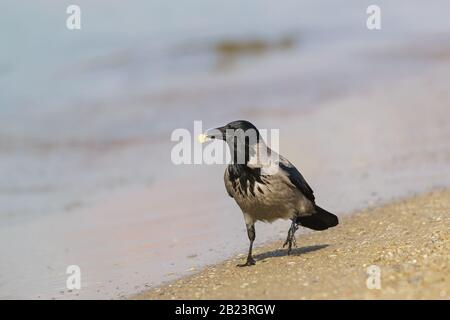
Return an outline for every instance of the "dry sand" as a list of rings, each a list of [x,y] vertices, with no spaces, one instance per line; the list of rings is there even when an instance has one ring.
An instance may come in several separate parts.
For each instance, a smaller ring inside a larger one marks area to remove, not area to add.
[[[424,195],[376,208],[367,210],[342,218],[339,226],[323,232],[313,232],[296,237],[298,246],[289,257],[281,246],[281,241],[255,249],[256,266],[241,268],[235,266],[246,258],[243,254],[217,265],[207,267],[197,274],[172,282],[132,297],[136,299],[450,299],[450,190],[437,191]],[[378,266],[381,271],[381,289],[368,289],[366,282],[368,277],[367,268],[372,265]]]

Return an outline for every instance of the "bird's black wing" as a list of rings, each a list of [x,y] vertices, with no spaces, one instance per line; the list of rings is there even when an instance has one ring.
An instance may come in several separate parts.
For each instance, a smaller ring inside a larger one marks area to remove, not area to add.
[[[286,159],[280,157],[279,168],[288,176],[291,183],[297,187],[307,199],[314,203],[315,203],[315,197],[312,189],[298,170]]]

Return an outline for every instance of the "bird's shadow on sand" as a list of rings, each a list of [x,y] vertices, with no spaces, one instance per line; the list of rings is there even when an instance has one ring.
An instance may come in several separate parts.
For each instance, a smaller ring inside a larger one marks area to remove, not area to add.
[[[320,250],[329,246],[328,244],[321,244],[323,245],[304,246],[306,247],[294,248],[292,249],[290,255],[296,256],[319,250]],[[282,248],[284,249],[279,249],[271,251],[258,254],[253,257],[257,260],[263,260],[269,258],[273,258],[278,257],[287,256],[287,249]]]

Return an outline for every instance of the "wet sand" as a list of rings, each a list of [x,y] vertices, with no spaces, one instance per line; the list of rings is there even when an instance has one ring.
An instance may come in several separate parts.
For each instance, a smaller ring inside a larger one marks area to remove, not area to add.
[[[240,268],[235,265],[245,260],[245,255],[241,254],[219,264],[206,267],[198,273],[144,292],[132,297],[134,299],[450,299],[450,189],[433,192],[379,207],[361,211],[341,219],[339,226],[322,232],[312,232],[297,236],[297,247],[289,257],[282,247],[282,240],[256,248],[255,253],[256,265],[252,267]],[[367,267],[377,265],[381,271],[381,289],[368,289],[366,282],[368,278]]]

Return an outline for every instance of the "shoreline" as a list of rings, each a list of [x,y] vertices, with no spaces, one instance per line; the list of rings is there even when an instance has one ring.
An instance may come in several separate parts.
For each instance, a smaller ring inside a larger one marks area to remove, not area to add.
[[[208,265],[198,272],[164,284],[129,297],[131,299],[448,299],[450,295],[450,231],[450,189],[440,189],[402,200],[392,202],[378,207],[365,209],[342,217],[339,226],[320,232],[313,232],[297,235],[298,247],[293,250],[293,254],[287,256],[281,240],[258,246],[254,251],[257,265],[247,268],[239,268],[235,266],[245,258],[243,253],[215,265]],[[367,268],[373,265],[378,266],[380,270],[381,289],[368,289],[366,283],[368,277]]]

